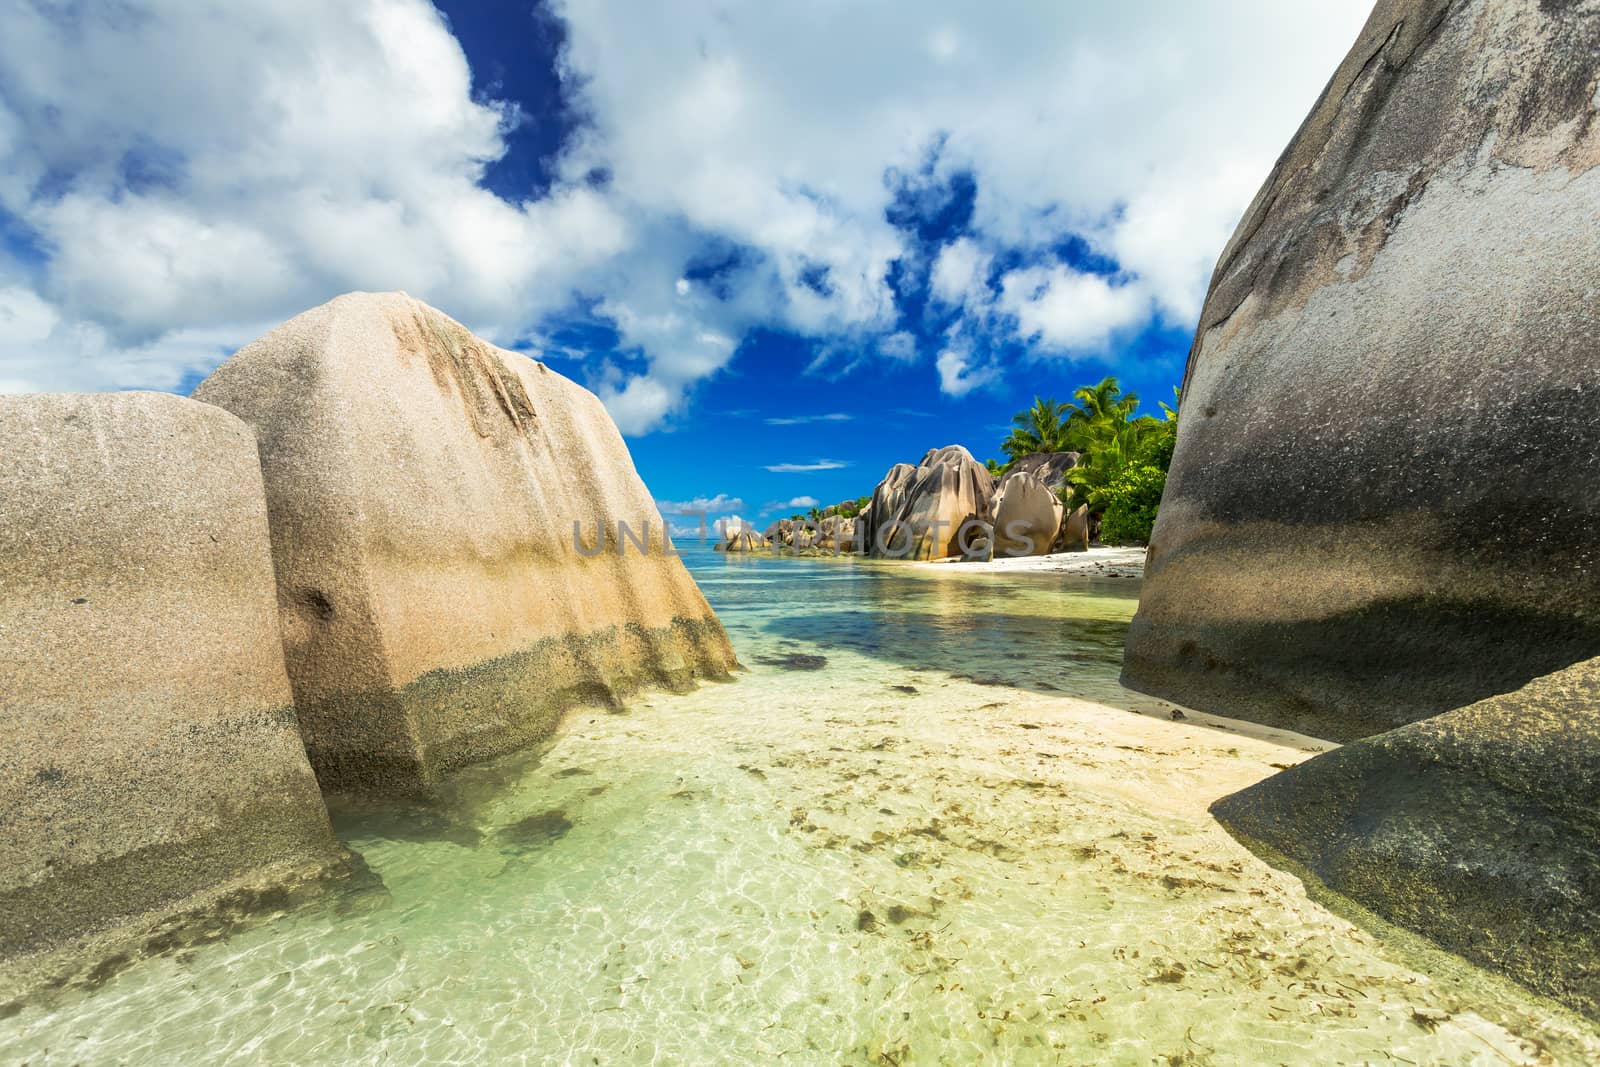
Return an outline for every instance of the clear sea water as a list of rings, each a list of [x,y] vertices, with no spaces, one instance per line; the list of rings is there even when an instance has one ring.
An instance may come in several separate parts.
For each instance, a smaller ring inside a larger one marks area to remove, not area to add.
[[[552,745],[463,775],[449,804],[427,812],[341,810],[337,829],[381,878],[387,890],[300,911],[213,944],[140,963],[91,993],[71,993],[0,1022],[0,1064],[267,1064],[1496,1064],[1600,1062],[1600,1041],[1578,1021],[1499,982],[1438,957],[1410,957],[1309,902],[1296,879],[1265,867],[1209,820],[1206,804],[1310,753],[1293,738],[1263,736],[1126,692],[1117,683],[1122,636],[1135,608],[1136,583],[1047,575],[972,575],[856,561],[728,558],[694,547],[684,553],[749,670],[734,683],[635,699],[624,713],[577,712]]]

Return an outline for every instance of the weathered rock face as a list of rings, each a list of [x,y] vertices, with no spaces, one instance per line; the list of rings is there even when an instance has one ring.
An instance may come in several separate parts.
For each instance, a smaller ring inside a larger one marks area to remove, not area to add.
[[[664,552],[663,524],[614,425],[594,395],[525,357],[493,348],[444,315],[402,294],[350,294],[304,314],[241,350],[195,390],[195,397],[230,410],[254,427],[260,442],[288,667],[308,753],[324,788],[426,793],[450,769],[528,744],[549,732],[565,708],[577,702],[613,702],[642,683],[682,688],[696,677],[724,676],[736,662],[727,638],[679,559]]]
[[[1066,483],[1067,472],[1077,466],[1082,454],[1077,452],[1033,453],[1019,458],[1010,465],[1001,480],[1002,486],[1006,478],[1016,474],[1029,474],[1036,477],[1052,490],[1060,490]]]
[[[1058,496],[1038,477],[1029,473],[1009,472],[1002,481],[995,502],[995,514],[992,552],[996,559],[1048,554],[1052,549],[1062,526],[1064,507]]]
[[[965,554],[961,540],[963,527],[970,522],[987,523],[993,515],[994,476],[959,445],[929,451],[917,467],[897,463],[875,490],[871,504],[857,521],[857,536],[864,552],[876,558],[937,559]],[[977,535],[976,526],[968,527],[967,542]]]
[[[1600,299],[1600,121],[1596,121],[1600,1],[1380,0],[1360,39],[1262,189],[1218,263],[1189,362],[1179,443],[1153,539],[1141,607],[1128,640],[1125,681],[1132,687],[1206,709],[1346,741],[1455,708],[1600,652],[1600,406]]]
[[[264,497],[254,438],[246,425],[224,411],[164,393],[0,396],[0,734],[0,1002],[64,961],[127,947],[186,914],[202,914],[254,889],[281,889],[332,872],[345,862],[301,745],[283,660]]]
[[[854,551],[856,543],[857,520],[835,514],[824,517],[818,525],[820,531],[817,538],[817,547],[829,551],[844,553]]]
[[[1600,1017],[1600,839],[1595,830],[1600,797],[1600,725],[1594,702],[1600,690],[1600,660],[1591,660],[1534,681],[1522,689],[1336,749],[1217,803],[1213,810],[1226,826],[1274,860],[1288,859],[1296,869],[1395,924],[1426,935],[1456,953],[1501,971],[1592,1016]]]

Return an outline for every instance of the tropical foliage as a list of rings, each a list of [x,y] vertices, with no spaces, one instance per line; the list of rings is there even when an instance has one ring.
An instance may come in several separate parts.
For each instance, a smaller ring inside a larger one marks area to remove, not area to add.
[[[1176,440],[1178,412],[1164,403],[1160,405],[1165,417],[1135,416],[1140,401],[1135,393],[1123,393],[1116,377],[1107,377],[1097,384],[1077,389],[1068,403],[1037,397],[1033,406],[1013,418],[1013,428],[1001,447],[1009,463],[1033,453],[1072,451],[1080,453],[1078,465],[1068,473],[1061,497],[1071,510],[1084,505],[1100,524],[1102,541],[1117,544],[1148,542]]]

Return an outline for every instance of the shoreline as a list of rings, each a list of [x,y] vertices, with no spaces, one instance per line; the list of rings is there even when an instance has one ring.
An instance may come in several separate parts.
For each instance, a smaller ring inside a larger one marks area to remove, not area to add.
[[[1139,546],[1094,546],[1084,551],[968,562],[954,557],[929,561],[907,561],[919,569],[934,569],[959,573],[1045,573],[1121,579],[1143,579],[1146,549]]]

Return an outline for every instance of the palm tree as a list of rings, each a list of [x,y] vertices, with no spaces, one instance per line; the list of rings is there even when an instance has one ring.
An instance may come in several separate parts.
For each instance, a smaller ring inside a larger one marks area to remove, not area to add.
[[[1081,387],[1073,392],[1075,403],[1065,405],[1064,410],[1069,426],[1080,429],[1102,422],[1125,422],[1138,406],[1139,400],[1136,393],[1122,394],[1119,380],[1114,376],[1108,376],[1094,386]]]
[[[1014,428],[1000,447],[1011,462],[1033,453],[1061,451],[1065,426],[1062,415],[1070,408],[1053,400],[1036,397],[1034,405],[1028,410],[1013,417]]]

